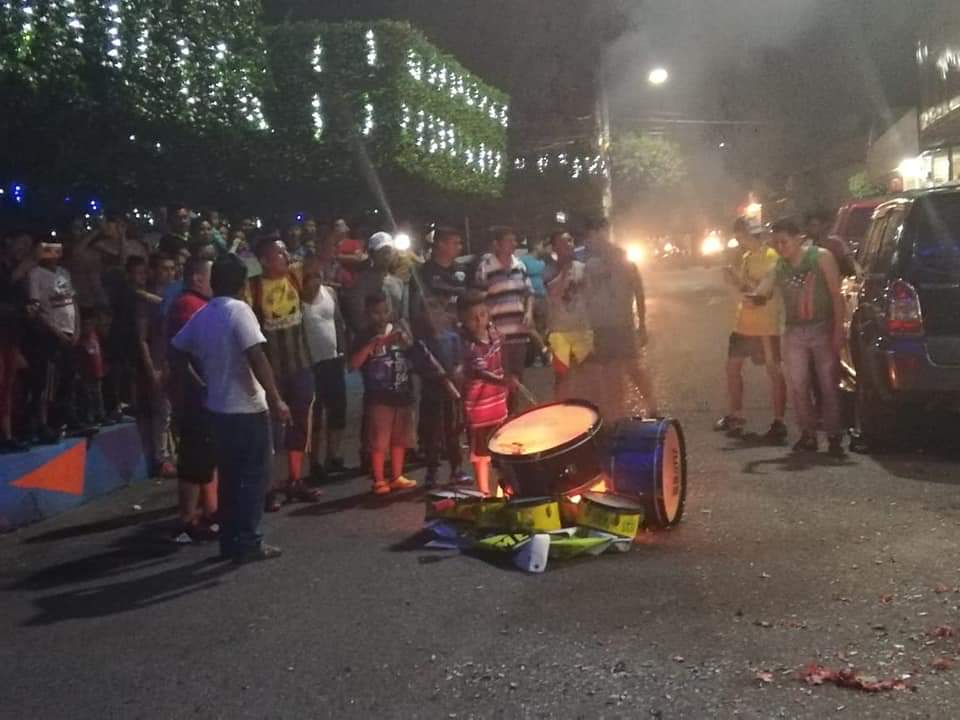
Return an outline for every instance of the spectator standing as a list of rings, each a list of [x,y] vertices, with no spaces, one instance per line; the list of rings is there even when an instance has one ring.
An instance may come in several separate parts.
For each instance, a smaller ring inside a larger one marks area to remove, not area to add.
[[[14,402],[17,395],[17,382],[20,371],[26,368],[26,362],[20,350],[22,321],[20,309],[14,305],[0,303],[0,453],[14,452],[26,449],[27,445],[16,439],[14,434],[13,413]]]
[[[106,372],[102,348],[101,333],[102,313],[99,307],[81,308],[81,333],[77,347],[80,384],[81,412],[82,421],[89,425],[99,425],[104,423],[106,419],[102,387]]]
[[[298,223],[291,223],[284,229],[283,241],[288,253],[290,268],[292,272],[296,273],[298,277],[302,278],[303,263],[309,251],[304,243],[303,232],[303,227]]]
[[[36,309],[36,315],[41,362],[34,368],[35,395],[40,402],[38,415],[41,423],[40,435],[42,442],[59,440],[61,427],[76,424],[75,400],[76,383],[75,346],[79,337],[79,315],[75,302],[75,295],[68,270],[60,266],[63,245],[36,241],[37,264],[28,274],[28,300]]]
[[[517,244],[517,235],[511,228],[498,228],[494,233],[493,252],[483,256],[477,268],[475,279],[476,286],[487,293],[486,300],[491,319],[503,343],[503,360],[505,373],[516,378],[518,383],[522,382],[525,369],[530,330],[533,326],[532,311],[532,286],[525,266],[515,255]],[[511,413],[516,409],[516,393],[511,393],[509,403]]]
[[[404,282],[390,273],[395,251],[393,238],[389,233],[379,232],[371,236],[368,243],[369,261],[354,275],[352,285],[343,292],[343,307],[348,329],[352,332],[359,332],[366,326],[365,298],[373,294],[383,293],[387,299],[389,314],[391,323],[406,322],[409,317],[408,307],[409,303],[407,287]]]
[[[575,394],[576,375],[583,364],[594,353],[593,336],[586,310],[586,280],[584,263],[575,258],[575,246],[571,234],[559,230],[551,235],[551,247],[557,259],[548,265],[544,275],[548,306],[547,319],[548,340],[552,353],[552,362],[555,378],[555,398],[571,397],[571,391]]]
[[[156,253],[150,256],[147,290],[152,297],[139,299],[137,325],[140,359],[139,369],[141,374],[140,416],[150,459],[155,473],[164,478],[176,477],[171,431],[171,410],[167,390],[168,367],[167,362],[168,337],[166,332],[164,307],[161,299],[174,282],[175,264],[173,259],[163,253]]]
[[[742,373],[744,363],[749,358],[757,365],[765,366],[771,385],[772,404],[774,419],[764,437],[768,442],[781,443],[787,438],[787,429],[783,421],[786,403],[786,387],[781,364],[781,344],[780,339],[783,311],[780,296],[776,294],[770,298],[742,296],[738,307],[735,326],[729,340],[726,372],[729,403],[729,413],[715,423],[715,430],[739,435],[746,423],[743,414],[743,399],[744,389]],[[751,226],[745,218],[739,218],[734,225],[734,234],[744,252],[738,270],[727,269],[727,280],[741,293],[753,293],[777,264],[779,257],[774,249],[764,244],[765,230],[760,226]]]
[[[264,505],[264,496],[270,481],[270,413],[278,424],[290,421],[290,411],[280,396],[264,348],[266,341],[254,312],[242,299],[246,284],[246,267],[237,256],[227,255],[214,264],[210,278],[215,298],[192,317],[173,339],[173,348],[197,360],[206,388],[205,407],[209,412],[219,476],[219,503],[221,522],[220,557],[239,563],[275,558],[281,554],[280,549],[263,543],[260,527]],[[186,373],[186,359],[177,357],[177,373]]]
[[[430,259],[414,271],[410,305],[412,330],[415,339],[424,343],[439,362],[448,376],[452,378],[462,359],[462,342],[458,327],[457,302],[467,293],[467,277],[464,270],[456,266],[455,261],[462,251],[463,242],[459,232],[450,228],[438,228],[435,232]],[[461,482],[467,479],[461,471],[462,462],[460,444],[463,423],[461,402],[450,396],[443,378],[433,368],[425,368],[421,374],[419,416],[419,436],[427,467],[426,484],[429,488],[436,485],[441,456],[450,463],[450,482]]]
[[[844,453],[842,445],[843,434],[839,395],[840,351],[844,342],[844,307],[840,289],[840,275],[836,260],[830,252],[814,245],[806,246],[800,228],[792,220],[781,220],[772,225],[773,240],[780,249],[781,259],[757,289],[756,295],[770,297],[775,289],[779,289],[783,298],[786,325],[783,337],[783,352],[789,389],[802,435],[793,448],[798,452],[817,452],[817,419],[812,400],[812,386],[815,381],[819,386],[823,427],[828,439],[828,453],[841,457]]]
[[[610,393],[610,409],[622,404],[626,394],[623,381],[627,375],[634,381],[645,401],[647,416],[654,416],[658,413],[652,382],[640,359],[641,349],[646,343],[645,298],[642,280],[636,266],[628,261],[623,251],[611,243],[608,222],[603,219],[589,228],[587,246],[591,255],[584,266],[587,283],[587,311],[593,333],[594,357],[609,374],[604,376],[608,381],[604,386]]]
[[[313,470],[312,475],[315,481],[323,482],[329,474],[342,473],[345,469],[339,446],[346,426],[347,399],[345,374],[343,322],[335,289],[324,284],[323,259],[319,254],[307,256],[304,265],[303,312],[303,325],[315,379],[314,420],[314,441],[312,447]],[[323,445],[325,452],[325,461],[320,463],[320,449]]]
[[[275,425],[275,447],[285,449],[287,457],[287,480],[285,485],[268,493],[266,502],[268,512],[279,510],[279,492],[283,492],[288,502],[317,500],[318,490],[306,487],[303,481],[303,460],[309,441],[310,415],[315,391],[313,370],[304,330],[300,282],[290,268],[286,249],[282,241],[267,237],[260,240],[257,246],[257,256],[263,268],[262,276],[251,280],[249,284],[251,303],[266,338],[266,349],[279,391],[288,402],[292,421],[289,425]]]
[[[103,267],[100,250],[95,245],[100,236],[98,231],[87,231],[82,218],[74,218],[63,232],[64,256],[63,265],[70,273],[75,290],[78,308],[91,308],[107,304],[107,299],[102,280]]]
[[[365,269],[369,258],[365,250],[365,244],[359,239],[352,236],[349,226],[343,219],[338,219],[334,224],[333,230],[339,261],[343,270],[343,284],[346,289],[351,289],[358,273]],[[360,298],[360,306],[362,310],[363,298]]]
[[[404,333],[390,322],[390,307],[383,292],[369,295],[365,302],[367,324],[357,335],[351,355],[351,368],[361,370],[364,384],[364,404],[367,421],[365,443],[369,453],[374,495],[385,495],[393,491],[415,487],[416,483],[402,475],[407,447],[413,443],[413,393],[410,364],[407,355],[409,342]],[[386,453],[390,453],[392,477],[388,483],[385,473]]]
[[[179,438],[177,457],[178,492],[180,524],[173,537],[175,543],[184,544],[209,537],[221,529],[216,521],[218,509],[218,487],[212,424],[205,408],[207,386],[202,380],[203,370],[195,358],[185,359],[180,373],[170,373],[169,395],[172,407],[172,421]],[[166,336],[172,340],[191,318],[209,303],[211,293],[211,261],[191,258],[184,268],[184,289],[172,304],[167,317]]]
[[[528,364],[539,354],[534,352],[537,349],[543,350],[542,344],[547,333],[547,317],[548,311],[547,294],[544,277],[547,265],[544,259],[545,253],[543,243],[536,240],[530,244],[529,251],[519,257],[527,271],[532,291],[532,324],[531,329],[535,331],[535,336],[531,335],[531,341],[528,347]]]

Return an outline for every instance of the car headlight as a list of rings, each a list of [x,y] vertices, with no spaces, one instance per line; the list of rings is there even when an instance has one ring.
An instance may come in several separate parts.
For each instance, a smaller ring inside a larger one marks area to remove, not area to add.
[[[709,235],[704,240],[701,246],[701,254],[705,256],[715,255],[723,252],[724,246],[719,237],[715,235]]]
[[[640,245],[632,245],[627,248],[626,255],[629,262],[634,264],[639,265],[644,263],[647,255],[646,248]]]

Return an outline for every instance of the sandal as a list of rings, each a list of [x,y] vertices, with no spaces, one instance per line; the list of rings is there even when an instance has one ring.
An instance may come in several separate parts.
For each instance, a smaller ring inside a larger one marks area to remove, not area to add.
[[[310,488],[299,482],[298,483],[288,486],[285,491],[287,502],[317,502],[323,494],[322,490],[315,488]]]
[[[264,505],[264,511],[268,513],[273,513],[277,512],[281,509],[282,505],[279,498],[279,493],[275,491],[271,491],[266,494]]]
[[[374,483],[372,490],[373,494],[380,496],[386,495],[390,493],[391,491],[390,485],[385,482]]]

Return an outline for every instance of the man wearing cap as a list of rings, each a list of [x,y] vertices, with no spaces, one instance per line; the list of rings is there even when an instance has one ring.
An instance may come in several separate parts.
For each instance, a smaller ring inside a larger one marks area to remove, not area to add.
[[[367,247],[369,259],[355,278],[353,286],[344,290],[343,305],[344,318],[348,328],[353,333],[357,333],[363,328],[365,321],[365,301],[367,296],[382,292],[387,298],[390,310],[390,323],[407,322],[408,316],[407,285],[389,272],[394,256],[395,249],[393,237],[387,232],[378,232],[370,237]]]
[[[760,283],[775,267],[779,259],[777,252],[765,244],[766,231],[761,225],[752,225],[742,216],[735,221],[733,231],[743,253],[739,268],[726,267],[725,272],[727,281],[743,294],[738,307],[734,330],[729,338],[727,367],[728,413],[715,423],[715,430],[734,435],[741,433],[746,423],[743,413],[743,401],[744,387],[742,373],[744,363],[749,358],[757,365],[764,366],[770,379],[773,410],[773,420],[764,437],[769,442],[781,444],[788,436],[784,420],[786,397],[786,386],[781,364],[780,337],[783,318],[782,302],[778,293],[767,299],[751,295]]]

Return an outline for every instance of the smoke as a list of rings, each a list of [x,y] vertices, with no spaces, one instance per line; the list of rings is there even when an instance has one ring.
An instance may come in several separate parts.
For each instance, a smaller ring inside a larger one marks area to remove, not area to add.
[[[788,49],[821,18],[824,0],[650,0],[636,7],[630,15],[629,30],[609,49],[607,62],[610,99],[616,116],[648,112],[693,114],[717,109],[717,83],[730,84],[725,75],[730,72],[750,74],[765,54]],[[670,71],[669,88],[651,88],[646,79],[649,68],[662,65]]]

